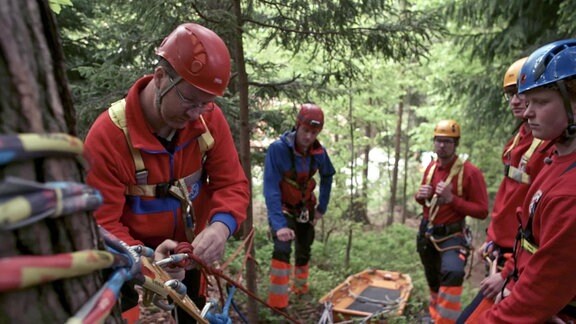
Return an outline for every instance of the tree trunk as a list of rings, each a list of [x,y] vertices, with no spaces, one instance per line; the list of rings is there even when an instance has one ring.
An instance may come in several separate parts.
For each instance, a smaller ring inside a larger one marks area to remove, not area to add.
[[[2,87],[0,87],[0,133],[5,135],[21,133],[41,133],[58,132],[75,135],[74,109],[65,74],[63,54],[54,17],[47,1],[27,0],[1,0],[0,5],[0,75]],[[101,272],[95,272],[88,275],[44,284],[16,291],[0,293],[0,323],[63,323],[74,313],[96,292],[103,282]],[[49,255],[96,248],[99,238],[93,217],[88,213],[77,213],[53,219],[49,218],[18,229],[0,232],[0,258],[22,255]],[[38,158],[34,160],[15,163],[0,168],[0,181],[10,176],[41,182],[52,181],[82,181],[82,168],[74,159],[58,158]]]
[[[404,104],[401,100],[398,105],[398,117],[396,126],[395,139],[395,154],[393,172],[391,189],[390,206],[390,213],[386,222],[387,226],[391,225],[393,223],[394,219],[396,200],[397,192],[399,160],[401,155],[401,146],[402,128],[402,124],[403,110]]]
[[[364,148],[364,157],[362,175],[363,173],[362,182],[362,190],[360,195],[361,199],[360,203],[358,204],[360,208],[357,211],[357,220],[367,224],[371,223],[368,217],[368,199],[369,201],[368,192],[368,187],[369,183],[368,179],[369,165],[370,160],[369,157],[369,153],[371,149],[371,145],[367,144]],[[365,129],[365,134],[367,138],[372,138],[372,129],[371,124],[372,123],[368,122]]]
[[[410,136],[407,131],[404,134],[404,174],[403,178],[402,213],[402,224],[406,224],[407,213],[408,195],[407,195],[409,167],[410,150],[409,148],[410,140]],[[413,113],[412,109],[408,105],[407,110],[408,114],[407,123],[407,130],[408,130],[411,129]]]
[[[241,6],[241,0],[233,0],[234,14],[236,18],[235,32],[234,53],[238,77],[239,100],[240,110],[240,133],[239,137],[240,141],[240,159],[245,173],[249,181],[250,191],[252,193],[250,149],[249,101],[248,77],[246,72],[242,38],[243,36],[243,24]],[[253,293],[257,294],[256,269],[255,258],[247,258],[246,273],[247,289]],[[248,322],[253,323],[258,323],[258,309],[256,301],[252,298],[248,298]],[[243,238],[249,233],[253,226],[253,215],[252,202],[250,201],[247,212],[247,218],[243,226]],[[255,256],[254,245],[248,245],[246,253]]]

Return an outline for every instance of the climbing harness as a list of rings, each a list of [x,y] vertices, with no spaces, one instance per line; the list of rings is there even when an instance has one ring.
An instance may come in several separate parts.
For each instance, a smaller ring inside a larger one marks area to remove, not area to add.
[[[467,250],[467,247],[461,245],[457,245],[441,248],[440,244],[454,237],[461,236],[465,238],[467,246],[471,246],[472,236],[469,228],[462,224],[449,224],[452,225],[457,225],[458,230],[454,230],[447,233],[443,233],[442,237],[438,238],[434,237],[435,226],[433,223],[440,208],[438,201],[439,196],[435,193],[427,204],[429,208],[429,215],[424,235],[432,244],[437,251],[442,252],[455,249],[463,250]],[[458,156],[452,166],[448,175],[444,182],[449,184],[455,176],[458,176],[457,181],[457,196],[463,196],[463,185],[464,163]],[[431,167],[424,182],[429,185],[432,181],[433,175],[436,169],[438,163],[436,162]]]
[[[283,203],[283,215],[294,218],[297,223],[308,223],[314,215],[310,215],[308,208],[309,198],[306,198],[307,194],[312,195],[312,193],[308,191],[310,187],[313,189],[315,185],[315,180],[312,178],[317,169],[313,169],[314,163],[314,159],[312,155],[310,155],[310,160],[307,177],[305,182],[301,183],[297,182],[298,175],[296,167],[296,157],[294,151],[290,148],[291,160],[291,170],[289,175],[285,175],[282,179],[285,183],[298,190],[300,194],[300,201],[295,206],[291,206],[287,203]]]
[[[0,277],[0,292],[17,290],[56,280],[75,277],[105,269],[113,270],[104,285],[68,320],[67,324],[104,322],[116,304],[122,285],[130,281],[144,288],[143,304],[153,304],[162,309],[171,310],[177,304],[200,323],[222,324],[231,322],[227,314],[231,306],[247,322],[234,303],[233,296],[237,288],[269,308],[267,304],[234,280],[223,274],[224,267],[216,269],[204,264],[193,255],[190,243],[181,243],[187,250],[183,253],[172,254],[165,259],[154,262],[154,250],[141,245],[129,246],[99,226],[98,230],[104,241],[105,250],[89,250],[51,255],[19,256],[0,258],[0,266],[8,275]],[[41,183],[14,177],[6,177],[0,184],[0,230],[15,230],[42,220],[75,213],[81,211],[93,211],[102,204],[102,198],[98,191],[84,184],[71,182],[53,182]],[[52,156],[75,157],[82,152],[82,141],[65,134],[52,134],[46,135],[24,134],[16,136],[0,136],[0,165],[40,157]],[[229,283],[227,301],[222,301],[223,311],[216,315],[214,304],[202,313],[186,294],[186,286],[170,277],[163,267],[182,266],[195,262],[205,274],[217,277],[221,296],[225,295],[220,288],[220,278]],[[187,190],[193,177],[189,176],[175,181],[168,189],[182,198],[189,196]],[[254,229],[224,265],[228,266],[244,246],[249,251],[253,245]],[[144,185],[127,189],[146,194],[156,191],[159,185]],[[212,146],[205,138],[211,137],[208,131],[203,136],[203,153]],[[292,322],[298,322],[286,314],[273,309]],[[249,258],[254,259],[247,253],[244,258],[243,268]],[[189,203],[187,209],[193,206]]]
[[[457,186],[457,195],[462,197],[463,191],[463,179],[464,163],[458,156],[456,160],[450,170],[449,174],[444,182],[450,184],[454,176],[458,175]],[[435,193],[427,204],[429,208],[429,215],[428,230],[430,230],[433,225],[433,222],[438,212],[440,207],[438,203],[439,196]],[[431,182],[438,163],[439,162],[435,162],[432,166],[427,175],[425,182],[429,186]]]
[[[522,156],[518,166],[516,167],[509,164],[505,164],[504,169],[504,175],[520,183],[527,184],[531,184],[531,179],[530,175],[525,172],[526,166],[533,154],[543,141],[539,139],[534,138],[529,148]],[[510,152],[517,146],[520,140],[520,132],[518,132],[514,138],[512,144],[508,148],[503,154],[503,158],[510,160]]]
[[[180,179],[173,180],[167,183],[151,184],[148,183],[148,171],[145,166],[140,150],[134,147],[132,143],[127,125],[126,116],[126,102],[124,98],[115,102],[109,107],[108,112],[109,116],[114,124],[123,131],[124,135],[132,156],[135,168],[135,174],[136,184],[127,186],[125,195],[132,196],[162,197],[169,194],[177,198],[180,202],[187,240],[191,243],[194,239],[194,234],[195,218],[192,200],[190,198],[190,190],[187,188],[194,188],[198,186],[199,182],[203,180],[203,167],[206,157],[206,152],[213,147],[215,142],[203,117],[200,114],[199,119],[202,123],[206,131],[198,137],[197,141],[201,152],[201,168],[197,171]]]

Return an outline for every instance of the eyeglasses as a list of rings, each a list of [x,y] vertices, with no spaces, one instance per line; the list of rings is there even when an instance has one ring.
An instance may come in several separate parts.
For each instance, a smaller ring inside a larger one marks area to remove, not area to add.
[[[174,81],[172,77],[170,76],[169,75],[169,80],[170,80],[172,84],[171,86],[175,89],[180,101],[182,105],[183,106],[190,110],[199,110],[201,114],[202,113],[209,112],[214,110],[214,106],[211,102],[203,103],[199,103],[194,100],[192,100],[185,98],[179,90],[177,86],[178,82],[182,81],[179,77],[177,81]]]
[[[507,101],[511,101],[514,96],[516,96],[520,99],[524,99],[524,95],[522,94],[518,94],[518,89],[517,87],[513,87],[504,91],[504,96]]]
[[[451,144],[455,144],[455,140],[454,139],[444,138],[434,138],[434,140],[433,141],[438,144],[444,144],[446,145]]]

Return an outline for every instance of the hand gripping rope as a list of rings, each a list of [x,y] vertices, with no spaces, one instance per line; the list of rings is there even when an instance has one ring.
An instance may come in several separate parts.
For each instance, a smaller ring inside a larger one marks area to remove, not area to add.
[[[217,302],[209,301],[202,312],[210,322],[212,324],[222,324],[231,323],[228,314],[230,304],[234,308],[244,323],[248,323],[246,319],[238,310],[233,301],[233,295],[237,288],[250,297],[269,308],[273,311],[281,315],[294,324],[299,322],[287,314],[269,305],[264,301],[246,288],[238,282],[241,278],[245,266],[248,258],[253,259],[249,252],[245,256],[238,277],[238,281],[234,280],[223,273],[224,269],[238,256],[242,249],[247,246],[246,250],[250,251],[253,244],[254,232],[253,228],[243,242],[221,266],[216,268],[207,265],[193,254],[193,250],[190,243],[182,242],[174,249],[175,253],[188,255],[188,258],[179,266],[188,266],[190,262],[194,262],[208,276],[212,276],[216,279],[221,298],[222,299],[223,294],[219,279],[221,279],[227,282],[229,288],[228,295],[226,302],[221,301],[224,306],[222,314],[214,314],[211,310]]]

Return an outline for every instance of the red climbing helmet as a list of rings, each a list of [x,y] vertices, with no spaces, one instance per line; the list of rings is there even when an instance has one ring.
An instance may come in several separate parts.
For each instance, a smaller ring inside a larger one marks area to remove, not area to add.
[[[157,49],[156,54],[162,57],[169,62],[174,69],[185,81],[199,89],[212,95],[223,96],[229,81],[231,71],[230,54],[223,40],[215,33],[210,29],[194,23],[186,23],[179,26],[165,38],[159,48]]]
[[[310,128],[316,129],[318,130],[322,130],[324,122],[324,115],[322,110],[319,106],[309,103],[305,103],[307,104],[302,104],[299,112],[297,118],[297,122],[296,127],[304,126]]]

